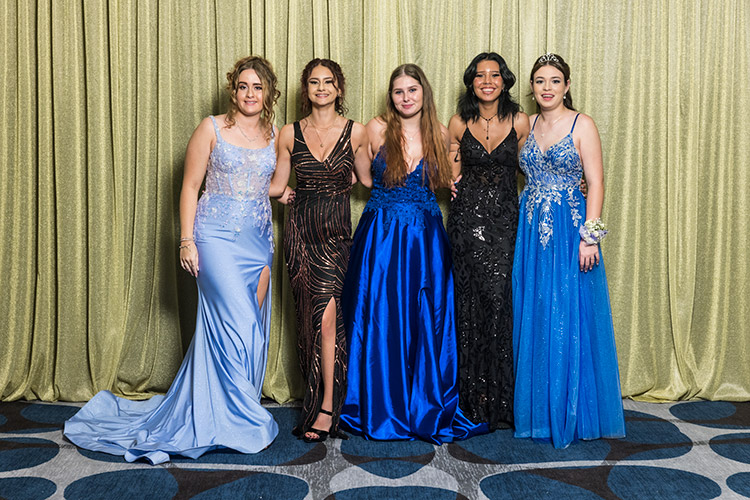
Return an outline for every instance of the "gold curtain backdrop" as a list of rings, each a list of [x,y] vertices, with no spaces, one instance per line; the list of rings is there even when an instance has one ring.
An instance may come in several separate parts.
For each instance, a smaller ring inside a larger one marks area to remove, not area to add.
[[[0,399],[86,400],[102,388],[138,399],[167,389],[193,333],[196,300],[195,283],[177,264],[178,201],[186,143],[202,117],[226,110],[225,75],[236,59],[249,54],[262,54],[275,65],[282,93],[277,112],[277,126],[298,119],[299,74],[312,57],[329,57],[341,63],[347,78],[348,116],[363,123],[382,111],[390,72],[401,62],[419,63],[431,80],[442,122],[454,114],[464,68],[477,52],[493,50],[502,54],[519,80],[512,93],[530,115],[535,109],[528,95],[529,71],[536,57],[547,50],[562,54],[570,64],[574,104],[595,119],[602,136],[606,187],[604,217],[611,231],[603,246],[609,281],[624,396],[648,400],[707,399],[750,400],[750,180],[748,156],[750,5],[746,0],[489,0],[268,0],[2,0],[0,63],[0,235],[0,261],[5,271],[0,293]],[[273,271],[273,324],[264,394],[282,402],[301,396],[302,385],[295,352],[294,312],[281,246],[285,207],[273,203],[277,246]],[[367,198],[366,189],[355,189],[352,209],[356,223]]]

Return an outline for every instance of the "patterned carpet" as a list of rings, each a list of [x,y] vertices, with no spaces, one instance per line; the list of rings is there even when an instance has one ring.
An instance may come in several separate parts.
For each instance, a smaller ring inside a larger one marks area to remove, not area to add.
[[[298,412],[298,408],[268,404],[282,431],[272,446],[257,455],[244,455],[228,451],[213,451],[196,460],[176,458],[163,466],[125,463],[121,458],[78,449],[61,437],[62,422],[78,411],[76,405],[16,402],[0,403],[0,497],[15,500],[33,500],[51,498],[90,499],[380,499],[580,499],[671,499],[750,498],[750,403],[710,402],[654,404],[625,401],[628,438],[575,443],[565,450],[555,450],[550,444],[513,439],[509,430],[437,447],[423,442],[374,442],[356,438],[309,446],[289,434]]]

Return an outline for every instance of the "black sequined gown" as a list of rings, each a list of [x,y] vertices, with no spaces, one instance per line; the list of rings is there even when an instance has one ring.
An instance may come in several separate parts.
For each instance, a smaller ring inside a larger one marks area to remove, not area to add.
[[[513,332],[513,311],[511,275],[519,209],[516,176],[518,164],[518,143],[515,128],[511,128],[509,135],[490,153],[466,128],[460,143],[460,155],[462,163],[462,178],[457,187],[458,193],[451,205],[447,227],[453,250],[455,293],[459,355],[459,404],[466,416],[475,422],[488,422],[491,429],[512,427],[514,380],[512,336]]]
[[[310,151],[298,122],[294,123],[295,139],[291,160],[296,176],[296,198],[290,209],[284,235],[284,249],[297,314],[298,350],[302,372],[307,381],[300,419],[293,433],[300,434],[309,431],[321,409],[323,394],[321,355],[321,324],[324,311],[333,298],[336,311],[336,325],[333,380],[332,434],[337,432],[341,407],[344,400],[346,385],[346,334],[344,329],[340,302],[344,279],[349,259],[351,236],[350,194],[354,155],[350,139],[353,123],[349,120],[330,154],[322,161],[317,160]]]

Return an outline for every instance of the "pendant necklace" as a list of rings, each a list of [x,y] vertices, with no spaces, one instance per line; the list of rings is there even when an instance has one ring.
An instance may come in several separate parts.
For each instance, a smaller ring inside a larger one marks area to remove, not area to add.
[[[479,116],[486,122],[486,140],[489,141],[489,127],[491,120],[497,116],[497,112],[491,116],[492,117],[486,118],[480,114]]]
[[[409,136],[409,135],[404,128],[403,132],[406,139],[410,142],[419,134],[420,130],[421,129],[417,129],[417,130],[413,135]]]
[[[324,143],[327,138],[330,131],[333,126],[334,126],[335,122],[335,117],[333,122],[329,127],[325,128],[322,127],[326,132],[323,138],[321,139],[318,129],[318,128],[310,118],[309,122],[313,127],[317,136],[321,150],[324,148]]]
[[[248,137],[239,124],[237,124],[238,128],[240,132],[247,141],[251,144],[259,137],[261,132],[260,131],[251,139]]]

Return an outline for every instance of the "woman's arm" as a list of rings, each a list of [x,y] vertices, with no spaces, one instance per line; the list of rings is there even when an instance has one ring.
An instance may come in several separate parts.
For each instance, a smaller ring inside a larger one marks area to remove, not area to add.
[[[514,124],[516,131],[518,142],[518,150],[520,155],[521,150],[527,139],[530,132],[530,123],[529,118],[527,114],[523,112],[516,113],[514,120]]]
[[[457,113],[450,119],[448,128],[449,138],[449,163],[452,168],[452,177],[454,181],[458,178],[461,173],[460,143],[461,137],[465,130],[466,124]]]
[[[604,195],[603,166],[601,142],[597,127],[594,122],[588,115],[580,114],[574,134],[574,141],[579,150],[587,185],[586,206],[586,220],[595,220],[601,217]],[[579,259],[581,270],[586,271],[590,270],[594,264],[599,265],[599,244],[588,244],[581,239],[579,250]]]
[[[180,197],[180,242],[179,246],[181,267],[197,278],[199,264],[198,255],[193,239],[193,232],[199,192],[205,176],[209,157],[215,143],[216,139],[212,123],[210,118],[205,118],[198,126],[189,140],[186,153],[182,187]]]
[[[375,117],[368,122],[366,126],[370,147],[370,156],[374,158],[386,140],[384,136],[386,126],[385,122],[379,117]]]
[[[278,139],[276,143],[277,151],[276,167],[270,185],[269,192],[269,196],[273,198],[279,198],[282,203],[286,202],[293,191],[287,184],[291,174],[291,154],[294,144],[294,128],[292,124],[286,124],[281,130],[278,135]]]
[[[361,124],[355,121],[352,131],[352,145],[354,152],[354,172],[358,181],[368,188],[372,188],[371,162],[372,158],[369,138],[367,129]]]

